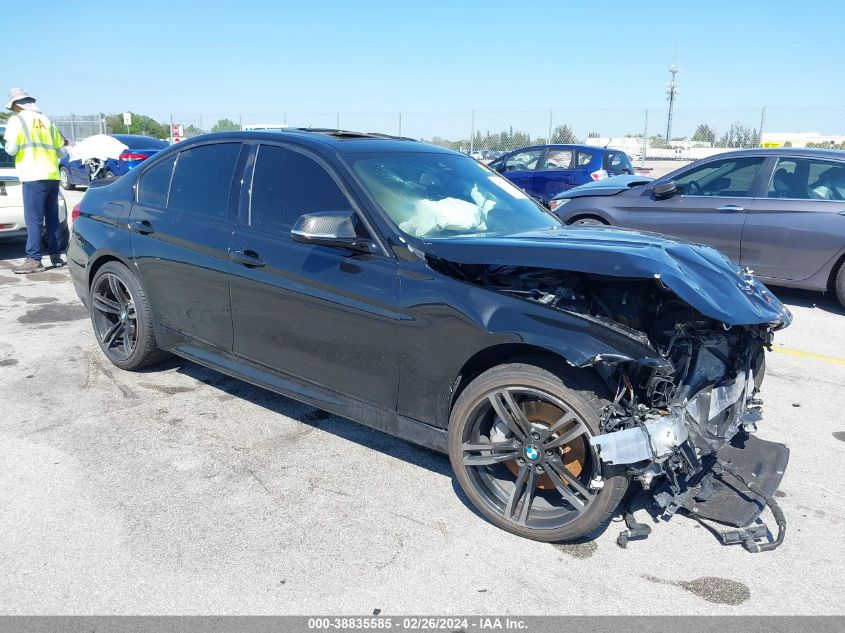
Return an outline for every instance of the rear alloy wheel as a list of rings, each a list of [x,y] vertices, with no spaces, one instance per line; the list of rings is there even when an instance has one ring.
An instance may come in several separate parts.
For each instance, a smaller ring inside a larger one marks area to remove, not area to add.
[[[840,266],[834,282],[836,294],[839,301],[843,308],[845,308],[845,261]]]
[[[60,170],[60,184],[63,189],[68,190],[73,190],[77,188],[71,183],[68,170],[63,167]]]
[[[571,225],[576,226],[606,226],[606,223],[597,218],[587,217],[585,218],[581,218],[571,223]]]
[[[97,340],[106,357],[115,365],[126,370],[136,370],[159,362],[169,355],[156,347],[149,305],[138,281],[126,267],[117,262],[108,262],[97,271],[91,286],[89,302],[93,327]]]
[[[449,437],[450,459],[458,480],[473,504],[494,524],[514,534],[541,541],[562,541],[576,539],[592,531],[609,518],[618,505],[628,485],[624,471],[603,465],[588,440],[599,433],[600,413],[606,404],[593,389],[599,387],[592,383],[576,386],[577,379],[567,377],[568,386],[561,377],[532,364],[507,364],[488,370],[469,384],[458,399],[451,415]]]

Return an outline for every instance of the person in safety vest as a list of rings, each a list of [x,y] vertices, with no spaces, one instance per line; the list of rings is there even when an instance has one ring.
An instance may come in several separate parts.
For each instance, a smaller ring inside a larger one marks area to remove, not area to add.
[[[44,270],[41,251],[42,226],[45,227],[50,258],[53,266],[61,266],[63,262],[60,251],[60,228],[58,200],[60,175],[58,162],[66,152],[64,139],[56,126],[35,105],[36,100],[21,88],[12,88],[6,108],[15,112],[9,118],[4,136],[6,153],[15,158],[15,166],[21,183],[24,203],[24,216],[27,230],[26,257],[23,263],[12,269],[14,273],[25,274]]]

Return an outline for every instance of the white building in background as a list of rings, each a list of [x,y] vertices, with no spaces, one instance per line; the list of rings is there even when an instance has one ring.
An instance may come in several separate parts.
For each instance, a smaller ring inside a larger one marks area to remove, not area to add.
[[[845,142],[845,135],[824,135],[817,132],[768,132],[764,131],[762,135],[762,143],[763,147],[770,147],[774,148],[788,146],[799,148],[806,147],[808,143],[823,143],[833,145],[839,145]]]

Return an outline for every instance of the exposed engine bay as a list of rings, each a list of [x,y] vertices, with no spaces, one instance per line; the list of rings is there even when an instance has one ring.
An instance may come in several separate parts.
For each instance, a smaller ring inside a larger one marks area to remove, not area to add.
[[[750,552],[775,548],[781,543],[786,522],[772,497],[782,477],[789,456],[787,447],[751,437],[761,416],[760,386],[765,370],[764,350],[772,343],[773,332],[784,323],[729,325],[707,317],[680,299],[658,278],[631,278],[521,266],[464,264],[439,260],[431,264],[451,276],[485,288],[535,302],[603,326],[632,339],[654,352],[637,360],[598,355],[589,362],[603,380],[612,396],[601,420],[602,433],[589,440],[604,464],[626,468],[630,477],[649,493],[668,517],[681,509],[698,519],[709,519],[741,529],[716,533],[724,543],[742,543]],[[767,543],[765,526],[751,524],[768,504],[779,526],[779,537]],[[625,516],[630,528],[622,540],[643,536],[651,530]],[[743,471],[743,454],[756,464]],[[765,462],[771,467],[762,472],[759,464]]]

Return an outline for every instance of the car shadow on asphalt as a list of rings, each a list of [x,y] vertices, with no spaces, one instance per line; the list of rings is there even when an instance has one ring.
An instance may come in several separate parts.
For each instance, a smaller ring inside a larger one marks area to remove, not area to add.
[[[771,289],[777,298],[788,307],[795,306],[809,308],[818,308],[834,314],[845,315],[845,308],[838,301],[834,292],[821,293],[808,290],[771,286]]]
[[[172,369],[194,380],[201,382],[230,396],[248,401],[276,414],[285,416],[321,431],[329,433],[367,448],[414,465],[450,479],[455,493],[464,505],[478,517],[487,520],[472,504],[455,479],[448,456],[336,415],[332,414],[263,388],[248,383],[178,357],[142,371],[152,373]]]

